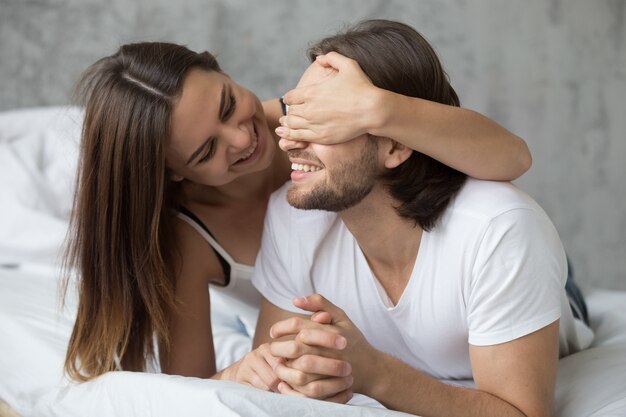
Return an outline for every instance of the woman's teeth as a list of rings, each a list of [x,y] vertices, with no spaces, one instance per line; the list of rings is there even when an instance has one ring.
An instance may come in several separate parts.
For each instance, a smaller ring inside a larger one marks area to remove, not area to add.
[[[255,141],[245,155],[241,157],[238,161],[239,162],[243,161],[247,159],[253,154],[257,147],[258,143],[258,139],[256,138],[255,137]]]
[[[291,168],[292,170],[296,171],[313,172],[318,171],[322,169],[321,167],[303,164],[292,163]]]

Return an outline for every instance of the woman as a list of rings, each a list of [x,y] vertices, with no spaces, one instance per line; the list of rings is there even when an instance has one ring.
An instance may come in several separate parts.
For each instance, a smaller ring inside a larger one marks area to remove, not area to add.
[[[276,361],[263,346],[222,372],[216,374],[208,286],[221,289],[240,305],[225,303],[225,308],[254,308],[257,297],[248,280],[259,248],[268,196],[290,178],[290,165],[284,153],[276,151],[275,127],[284,138],[342,142],[364,132],[389,137],[436,158],[472,176],[502,180],[514,179],[529,168],[530,158],[525,142],[476,112],[409,98],[376,89],[353,62],[337,55],[321,58],[321,63],[337,67],[338,74],[316,88],[293,90],[285,99],[292,106],[283,126],[277,127],[282,108],[277,99],[262,104],[254,94],[229,79],[209,52],[195,53],[182,46],[163,43],[142,43],[122,46],[116,54],[100,59],[85,72],[78,88],[85,107],[79,172],[66,265],[79,273],[79,308],[66,359],[66,370],[73,379],[86,380],[115,369],[141,371],[157,352],[164,373],[229,379],[272,390],[277,382],[271,370]]]

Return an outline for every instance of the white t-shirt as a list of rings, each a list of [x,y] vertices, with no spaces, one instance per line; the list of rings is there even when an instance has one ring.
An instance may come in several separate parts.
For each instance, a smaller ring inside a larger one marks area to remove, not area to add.
[[[556,230],[543,210],[526,194],[511,184],[468,179],[433,230],[424,233],[411,277],[398,303],[394,307],[369,267],[358,243],[337,214],[323,211],[294,209],[285,201],[289,183],[274,193],[269,204],[261,248],[252,280],[257,289],[272,303],[283,310],[304,313],[292,305],[292,298],[318,293],[345,311],[373,347],[439,379],[472,379],[468,344],[483,346],[503,343],[531,333],[561,318],[561,353],[566,354],[578,348],[571,315],[564,289],[567,274],[566,257]]]

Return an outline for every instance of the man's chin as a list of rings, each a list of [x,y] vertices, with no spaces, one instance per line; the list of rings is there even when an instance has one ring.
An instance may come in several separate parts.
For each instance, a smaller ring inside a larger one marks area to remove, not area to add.
[[[307,210],[311,209],[309,206],[305,193],[293,187],[288,190],[287,195],[287,202],[293,207],[298,209]]]

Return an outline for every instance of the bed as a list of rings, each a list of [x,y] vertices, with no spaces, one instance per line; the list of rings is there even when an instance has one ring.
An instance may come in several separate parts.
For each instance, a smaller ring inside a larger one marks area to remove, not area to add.
[[[366,397],[356,396],[349,406],[264,392],[233,383],[151,373],[111,372],[87,383],[77,384],[68,381],[62,374],[63,360],[76,306],[76,295],[70,290],[65,307],[61,309],[59,295],[59,251],[65,235],[70,207],[81,115],[80,109],[65,107],[49,107],[0,112],[0,190],[2,197],[0,208],[0,417],[23,416],[166,416],[175,415],[198,416],[311,416],[322,415],[345,416],[400,416],[405,414],[387,410]],[[554,415],[561,417],[594,416],[626,416],[626,292],[596,290],[587,295],[595,337],[591,348],[560,360]],[[219,366],[224,366],[239,357],[249,348],[250,340],[230,330],[230,316],[214,316]]]

